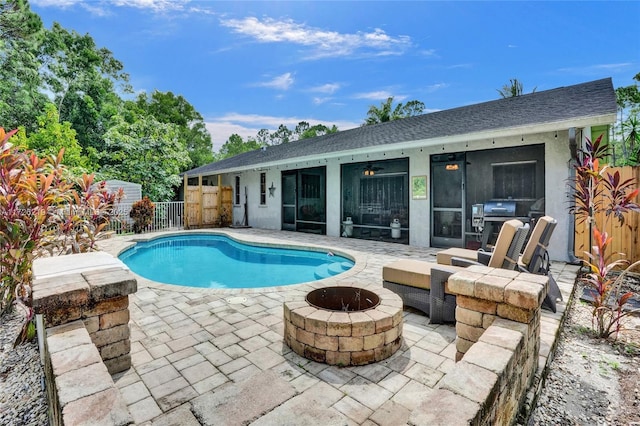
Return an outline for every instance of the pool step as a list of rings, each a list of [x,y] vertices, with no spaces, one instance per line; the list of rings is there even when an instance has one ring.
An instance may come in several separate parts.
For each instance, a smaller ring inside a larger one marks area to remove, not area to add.
[[[314,275],[316,279],[321,279],[336,275],[341,273],[349,269],[353,266],[350,262],[336,262],[329,264],[322,264],[315,268]]]

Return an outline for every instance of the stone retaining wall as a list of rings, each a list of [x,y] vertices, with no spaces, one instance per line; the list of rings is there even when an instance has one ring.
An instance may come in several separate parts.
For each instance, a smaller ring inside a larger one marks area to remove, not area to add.
[[[119,391],[116,387],[99,353],[82,321],[79,320],[47,329],[45,341],[45,375],[47,382],[47,396],[49,403],[49,422],[53,425],[110,425],[117,426],[133,424],[133,420]]]
[[[421,408],[413,412],[411,420],[415,424],[465,424],[480,425],[513,424],[536,372],[540,342],[540,308],[548,287],[548,277],[479,266],[474,266],[450,276],[447,289],[457,296],[456,321],[457,345],[456,365],[443,379],[436,390],[422,403]]]
[[[107,253],[96,252],[39,259],[34,262],[33,307],[46,330],[38,329],[39,336],[44,336],[40,349],[44,357],[50,424],[128,424],[132,421],[118,391],[114,386],[111,375],[131,367],[128,295],[137,291],[136,279],[123,263]]]

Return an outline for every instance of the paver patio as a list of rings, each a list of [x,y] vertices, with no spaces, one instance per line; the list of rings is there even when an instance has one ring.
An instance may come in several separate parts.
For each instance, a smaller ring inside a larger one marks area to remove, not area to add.
[[[417,311],[404,310],[403,345],[393,356],[381,362],[357,367],[338,367],[314,362],[298,356],[283,343],[283,302],[287,297],[341,281],[347,281],[369,289],[382,288],[382,266],[400,258],[416,258],[435,262],[436,249],[411,247],[405,245],[277,231],[250,229],[223,229],[224,233],[246,241],[323,247],[329,250],[347,253],[356,259],[356,266],[345,274],[318,282],[272,288],[228,290],[192,288],[159,284],[138,276],[138,292],[130,296],[132,368],[113,377],[127,404],[136,424],[169,425],[312,424],[333,425],[407,425],[411,411],[427,406],[422,404],[445,374],[452,368],[456,351],[454,325],[430,324],[428,317]],[[552,268],[566,300],[558,304],[558,314],[542,311],[540,365],[544,364],[556,337],[568,295],[574,284],[576,266],[555,263]],[[101,242],[102,249],[115,255],[139,236],[115,238]]]

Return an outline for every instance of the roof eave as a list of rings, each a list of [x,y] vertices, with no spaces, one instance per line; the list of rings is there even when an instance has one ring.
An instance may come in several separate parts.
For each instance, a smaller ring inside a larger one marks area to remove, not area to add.
[[[447,145],[464,142],[470,142],[495,138],[506,138],[516,136],[521,137],[531,134],[566,130],[570,128],[581,128],[615,123],[616,117],[616,112],[608,114],[544,123],[531,124],[523,126],[518,126],[493,130],[444,136],[433,138],[408,141],[367,147],[365,152],[370,153],[386,152],[392,149],[405,149],[422,148],[437,145]],[[278,161],[252,164],[242,167],[237,167],[196,174],[189,174],[188,177],[196,177],[200,175],[211,175],[240,173],[249,170],[258,170],[285,165],[295,162],[299,163],[320,161],[319,165],[327,160],[339,157],[362,154],[363,148],[348,150],[285,159]]]

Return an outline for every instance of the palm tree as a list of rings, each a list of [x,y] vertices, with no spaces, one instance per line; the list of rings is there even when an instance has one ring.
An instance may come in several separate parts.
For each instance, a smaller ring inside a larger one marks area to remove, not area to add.
[[[399,103],[393,109],[393,97],[388,97],[386,101],[381,103],[380,107],[373,105],[371,105],[367,113],[367,117],[364,125],[368,125],[381,123],[417,115],[421,114],[423,111],[425,106],[423,102],[415,100],[409,101],[405,104]]]
[[[517,79],[515,78],[510,80],[509,84],[505,84],[502,89],[497,89],[498,93],[500,94],[502,98],[507,98],[519,96],[523,94],[523,84]],[[536,90],[536,87],[532,91],[533,94]]]

